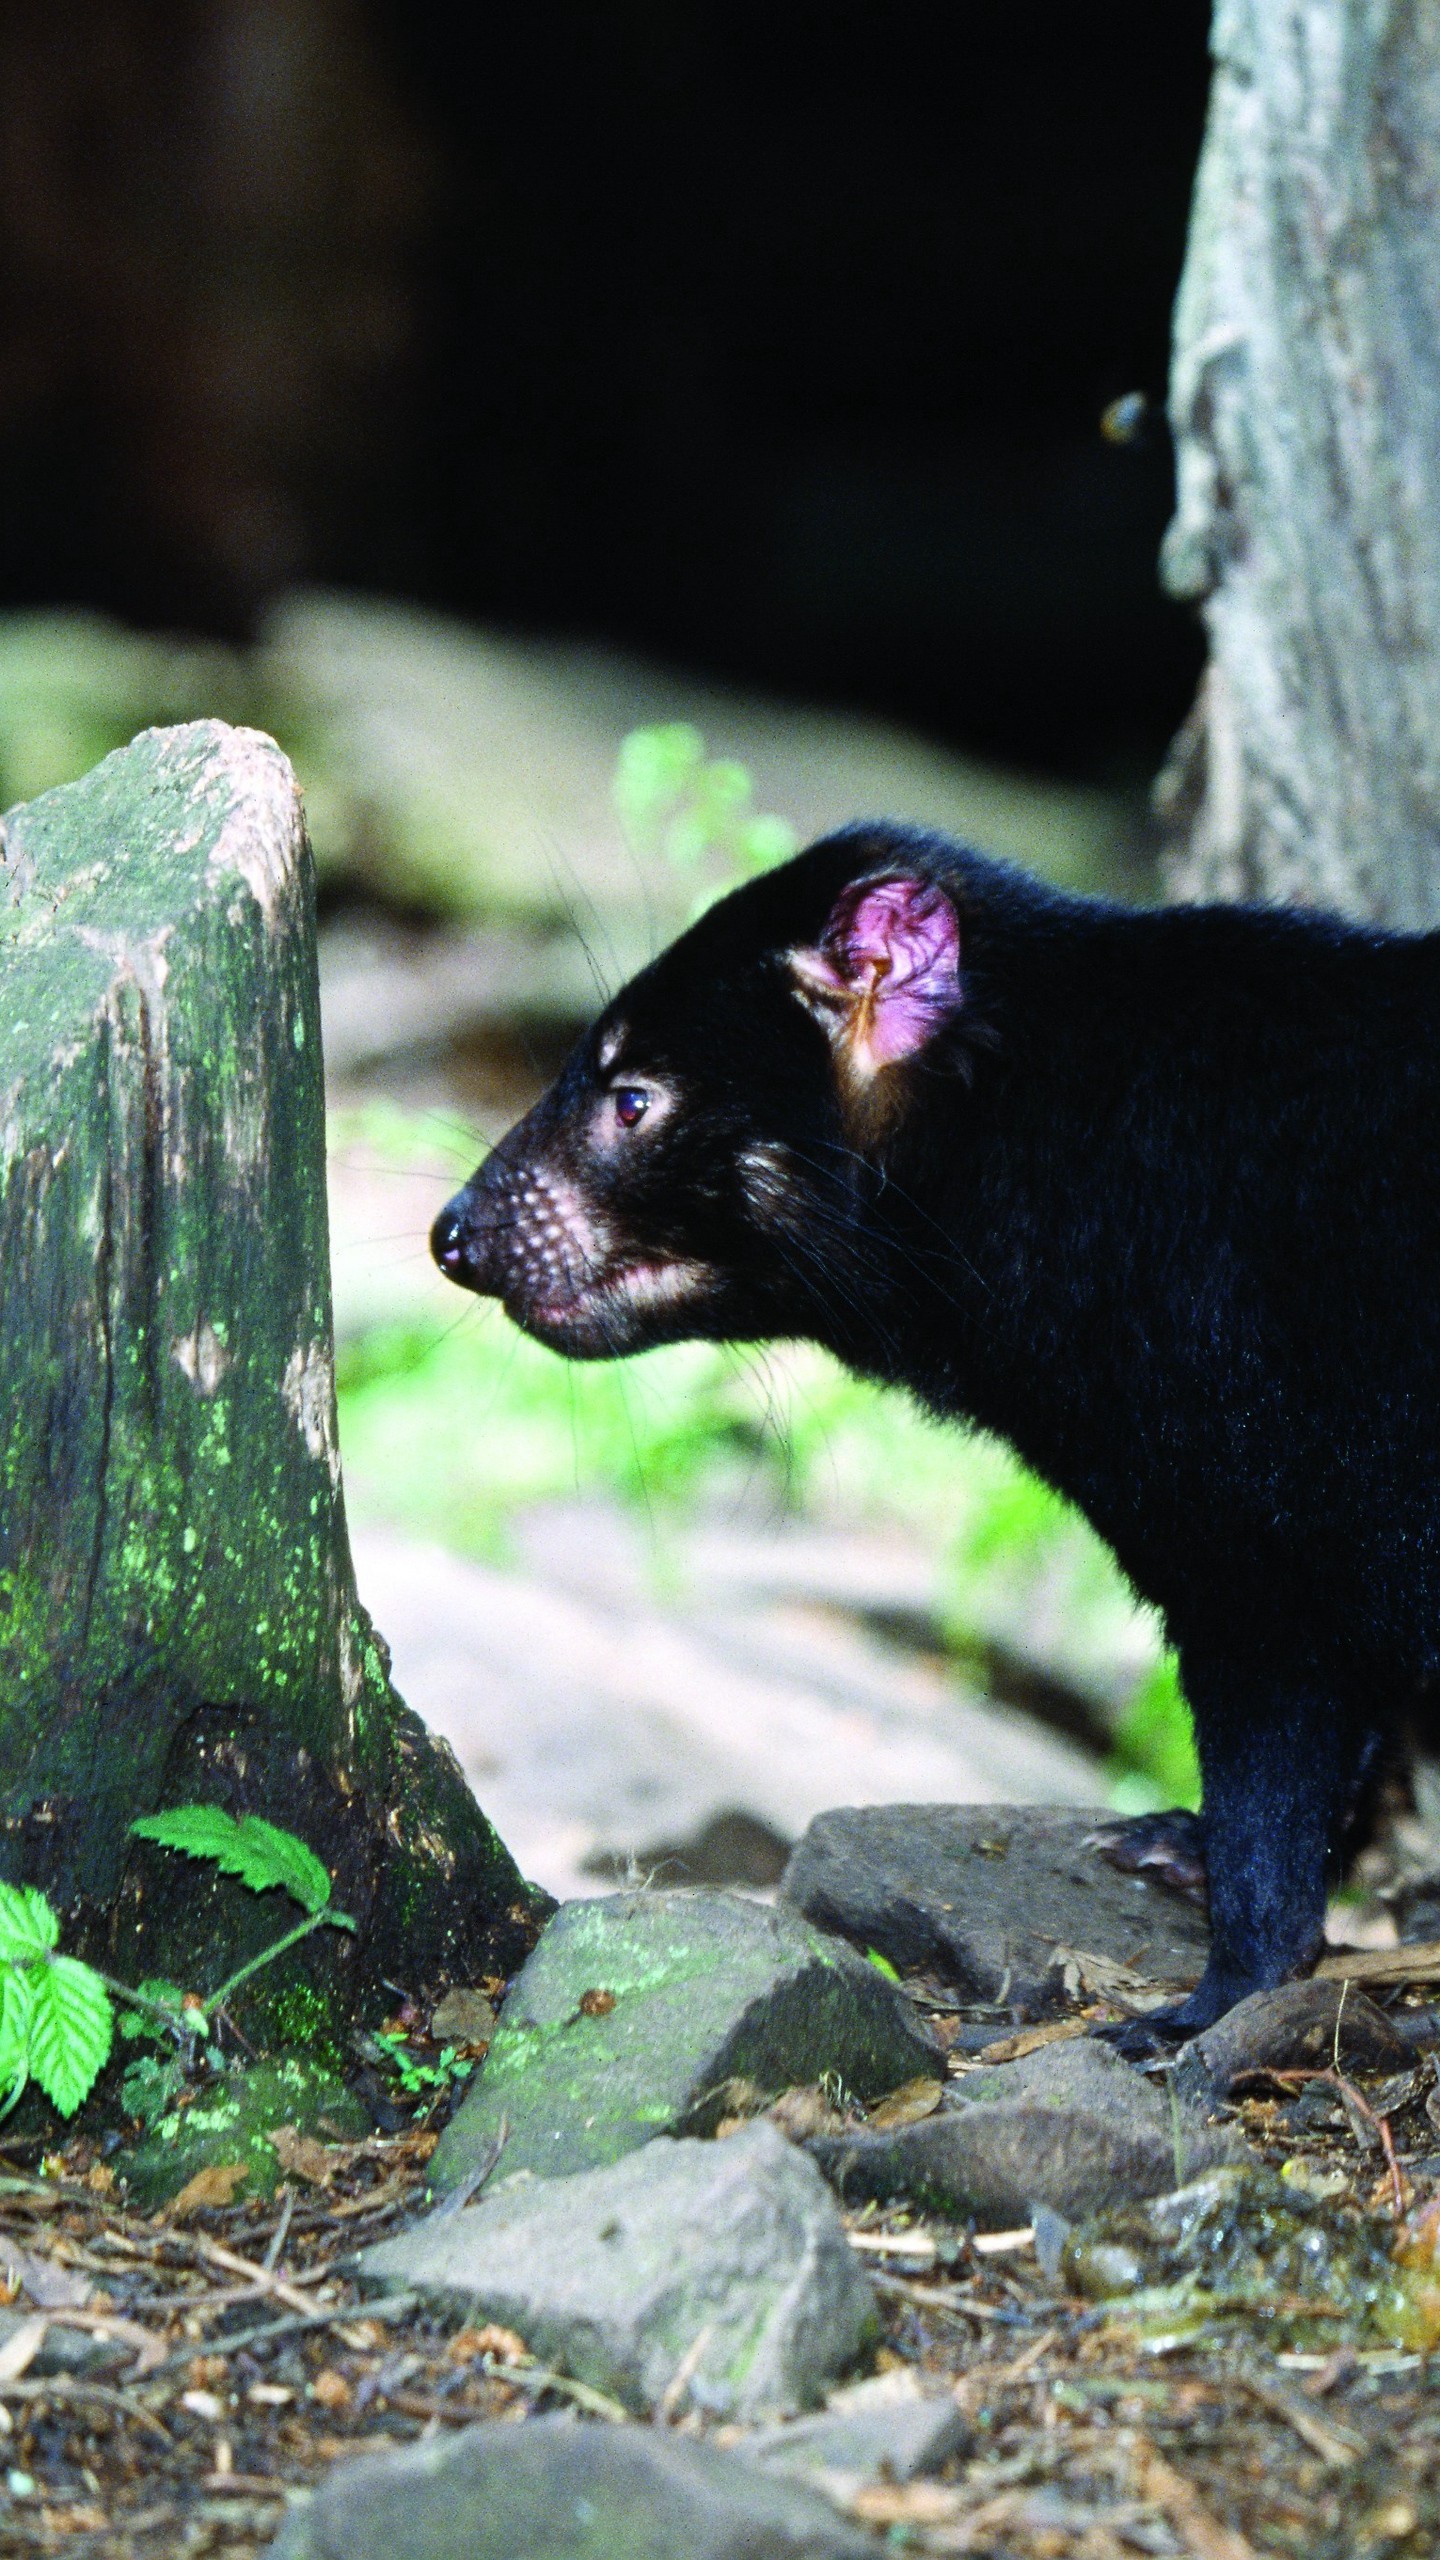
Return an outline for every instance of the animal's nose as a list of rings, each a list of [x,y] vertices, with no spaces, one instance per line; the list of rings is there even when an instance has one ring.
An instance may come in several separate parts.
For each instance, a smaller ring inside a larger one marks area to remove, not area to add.
[[[458,1202],[452,1199],[440,1212],[433,1223],[430,1235],[430,1248],[437,1265],[452,1279],[462,1275],[466,1260],[463,1237],[463,1222]]]

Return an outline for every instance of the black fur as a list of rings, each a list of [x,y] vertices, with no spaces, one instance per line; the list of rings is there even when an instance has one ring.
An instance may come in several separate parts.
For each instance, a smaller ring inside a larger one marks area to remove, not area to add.
[[[1213,1952],[1205,1979],[1175,2023],[1200,2026],[1245,1993],[1306,1968],[1318,1952],[1327,1884],[1361,1823],[1386,1747],[1433,1679],[1440,1631],[1440,937],[1392,938],[1312,915],[1226,908],[1133,912],[1062,896],[946,840],[886,826],[837,835],[718,905],[615,999],[552,1089],[441,1215],[434,1238],[441,1264],[573,1356],[604,1356],[677,1336],[814,1338],[858,1370],[995,1431],[1090,1517],[1176,1644],[1202,1760]],[[883,1106],[860,1123],[845,1101],[825,1031],[797,999],[785,953],[819,941],[838,891],[856,878],[904,873],[944,886],[959,915],[964,1003],[915,1058],[882,1073]],[[598,1247],[563,1234],[546,1263],[516,1205],[538,1166],[602,1220]],[[653,1076],[674,1094],[668,1114],[621,1137],[607,1094]],[[664,1303],[627,1269],[677,1256],[705,1267]],[[770,1191],[740,1160],[759,1145],[780,1151]],[[618,1025],[624,1046],[603,1074],[600,1043]]]

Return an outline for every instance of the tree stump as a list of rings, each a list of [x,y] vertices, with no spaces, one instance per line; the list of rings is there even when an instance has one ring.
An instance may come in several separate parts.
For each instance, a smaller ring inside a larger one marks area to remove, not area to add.
[[[1330,907],[1405,929],[1440,925],[1440,12],[1416,0],[1216,0],[1212,94],[1175,324],[1170,398],[1179,490],[1161,564],[1170,592],[1201,602],[1211,652],[1207,675],[1159,790],[1172,838],[1171,887],[1182,896],[1271,897]]]
[[[248,1988],[249,2030],[335,2046],[358,2006],[406,1987],[507,1973],[531,1941],[540,1907],[467,1789],[453,1756],[395,1696],[384,1648],[355,1596],[337,1447],[324,1159],[323,1085],[310,859],[295,776],[269,738],[207,722],[146,733],[79,782],[9,814],[0,852],[0,1873],[42,1887],[67,1917],[66,1943],[131,1980],[159,1973],[206,1991],[279,1931],[274,1907],[210,1870],[133,1840],[130,1821],[173,1802],[208,1801],[284,1823],[324,1859],[358,1934],[322,1930]]]

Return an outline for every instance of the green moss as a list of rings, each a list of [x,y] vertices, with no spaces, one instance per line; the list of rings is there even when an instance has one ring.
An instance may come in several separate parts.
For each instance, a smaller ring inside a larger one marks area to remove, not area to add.
[[[371,2129],[364,2110],[333,2072],[310,2061],[262,2062],[231,2074],[164,2118],[152,2134],[116,2158],[115,2165],[131,2203],[148,2212],[161,2208],[200,2170],[235,2166],[244,2168],[243,2193],[260,2196],[273,2194],[283,2172],[269,2135],[283,2125],[331,2140],[361,2139]]]
[[[330,1866],[354,1880],[371,1927],[360,1960],[306,1947],[243,2002],[247,2022],[333,2050],[349,2008],[381,1974],[490,1971],[525,1936],[508,1917],[524,1888],[482,1817],[391,1692],[356,1604],[324,1398],[330,1341],[323,1118],[312,886],[292,778],[273,748],[209,725],[152,735],[7,820],[7,875],[21,890],[0,912],[0,1282],[8,1317],[0,1342],[0,1561],[9,1608],[0,1612],[0,1871],[45,1849],[44,1885],[113,1971],[177,1974],[202,1966],[205,1990],[256,1949],[257,1914],[135,1857],[130,1818],[186,1795],[295,1822]],[[405,1820],[395,1842],[389,1809],[426,1793],[433,1763],[434,1840]],[[369,1643],[364,1713],[353,1717],[347,1665]],[[414,1938],[397,1944],[393,1913],[403,1903]]]

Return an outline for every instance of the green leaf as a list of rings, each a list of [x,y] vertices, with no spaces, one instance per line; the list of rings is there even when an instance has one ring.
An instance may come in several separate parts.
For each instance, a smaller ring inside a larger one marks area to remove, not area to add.
[[[182,1987],[163,1977],[146,1977],[133,1986],[136,1996],[174,2010],[178,2014],[183,2010],[186,1995]]]
[[[197,1859],[212,1861],[256,1893],[282,1888],[312,1916],[323,1910],[331,1895],[331,1880],[327,1870],[306,1844],[289,1832],[250,1814],[237,1819],[216,1806],[180,1806],[133,1822],[132,1832]]]
[[[902,1978],[893,1963],[877,1950],[867,1946],[866,1955],[869,1963],[888,1980],[898,1984]]]
[[[146,2010],[120,2008],[118,2030],[123,2040],[132,2041],[143,2036],[164,2042],[175,2032],[203,2033],[205,2029],[203,2011],[185,2008],[182,1988],[163,1978],[148,1978],[134,1986],[134,1996],[157,2004],[167,2012],[168,2024]]]
[[[58,1920],[43,1894],[31,1888],[0,1883],[0,1961],[23,1961],[45,1954],[57,1944],[59,1931]]]
[[[131,2063],[124,2074],[121,2085],[121,2101],[128,2112],[139,2119],[148,2131],[152,2131],[169,2109],[185,2082],[184,2070],[178,2059],[144,2055]]]
[[[33,1969],[8,1963],[0,1967],[0,2105],[22,2088],[29,2074],[30,2029],[33,2010]]]
[[[63,2115],[72,2116],[93,2085],[111,2050],[113,2024],[109,1996],[95,1970],[77,1959],[54,1955],[43,1965],[31,1969],[33,2007],[29,2037],[30,2074]]]

